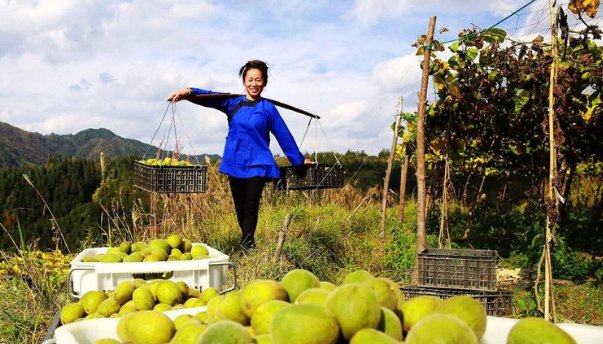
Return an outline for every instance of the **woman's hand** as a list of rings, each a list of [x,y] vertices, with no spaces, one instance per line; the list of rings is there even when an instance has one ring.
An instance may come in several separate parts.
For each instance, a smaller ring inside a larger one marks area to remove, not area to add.
[[[173,102],[177,102],[183,99],[189,98],[187,97],[190,96],[192,92],[190,88],[185,88],[176,91],[172,93],[168,96],[167,100]]]
[[[304,161],[304,164],[307,165],[315,164],[316,163],[311,160],[306,158]]]

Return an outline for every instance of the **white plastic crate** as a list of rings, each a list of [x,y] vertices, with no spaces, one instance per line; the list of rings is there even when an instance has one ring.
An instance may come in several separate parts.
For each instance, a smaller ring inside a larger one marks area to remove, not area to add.
[[[103,318],[99,319],[91,319],[68,324],[59,327],[55,330],[52,338],[45,341],[41,344],[92,344],[97,340],[104,338],[110,338],[118,340],[117,331],[117,325],[120,318]],[[201,307],[187,308],[182,309],[166,311],[164,313],[173,320],[180,315],[185,314],[194,315],[202,311],[207,310],[205,306]]]
[[[203,244],[209,250],[209,258],[197,260],[179,261],[111,263],[91,262],[82,262],[83,258],[87,256],[94,256],[107,251],[107,247],[85,249],[76,256],[72,262],[68,278],[68,291],[71,296],[77,298],[92,290],[105,291],[114,290],[120,282],[134,279],[138,274],[169,273],[171,281],[183,281],[190,287],[200,290],[212,287],[221,292],[225,292],[236,288],[236,273],[234,264],[229,261],[229,256],[207,245]],[[233,277],[232,286],[225,288],[225,284],[228,283],[228,267],[233,269]]]
[[[59,327],[55,332],[54,338],[42,344],[91,344],[96,340],[102,338],[111,338],[118,339],[116,332],[116,327],[119,319],[97,319],[89,320],[73,323]],[[479,344],[505,344],[509,332],[513,325],[517,323],[518,319],[505,318],[488,316],[487,328]],[[598,326],[562,323],[557,325],[568,333],[575,339],[577,343],[603,343],[603,328]],[[204,307],[203,307],[164,312],[171,318],[174,319],[181,314],[195,314],[203,310]]]

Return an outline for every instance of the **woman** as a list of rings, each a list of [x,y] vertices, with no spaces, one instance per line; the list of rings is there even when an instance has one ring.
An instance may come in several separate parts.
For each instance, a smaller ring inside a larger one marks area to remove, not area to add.
[[[247,62],[239,71],[246,92],[246,96],[218,98],[209,98],[202,101],[201,105],[217,109],[228,115],[229,128],[222,160],[219,171],[229,176],[229,182],[238,220],[242,232],[241,247],[246,250],[256,248],[254,236],[258,219],[259,205],[262,192],[266,182],[280,177],[280,171],[269,148],[270,132],[275,136],[280,146],[294,168],[313,163],[304,158],[288,128],[274,105],[269,101],[262,98],[261,94],[268,82],[268,68],[267,63],[257,60]],[[184,88],[170,94],[167,100],[176,102],[193,95],[218,93],[196,88]]]

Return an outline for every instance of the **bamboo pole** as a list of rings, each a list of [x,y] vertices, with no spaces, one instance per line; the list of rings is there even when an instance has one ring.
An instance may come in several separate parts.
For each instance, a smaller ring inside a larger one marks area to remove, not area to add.
[[[554,309],[554,298],[552,294],[552,271],[550,245],[553,239],[553,235],[555,222],[551,217],[550,208],[553,207],[556,211],[557,207],[554,195],[554,184],[557,169],[555,136],[554,111],[554,89],[557,79],[558,48],[557,35],[557,25],[554,13],[554,5],[552,0],[549,0],[549,10],[551,25],[551,39],[552,55],[553,59],[550,70],[549,97],[548,122],[549,140],[549,175],[547,195],[547,211],[546,232],[544,248],[545,252],[545,292],[544,315],[544,320],[550,320],[551,314],[551,304],[553,309],[553,318],[555,318]]]
[[[383,192],[382,197],[381,219],[380,226],[380,233],[379,237],[382,239],[385,238],[386,215],[389,185],[393,163],[394,161],[396,148],[398,140],[398,133],[401,119],[402,115],[403,97],[399,97],[399,107],[400,111],[396,116],[394,131],[386,173],[384,180]]]
[[[425,149],[425,135],[424,131],[425,121],[425,113],[431,51],[431,46],[435,29],[436,17],[432,16],[430,18],[422,68],[422,82],[419,97],[417,121],[417,201],[418,205],[417,216],[417,230],[415,267],[412,278],[414,283],[418,283],[418,253],[425,249],[426,231],[426,204]]]
[[[400,222],[404,221],[405,199],[406,187],[408,172],[409,159],[408,152],[405,152],[404,160],[403,164],[401,168],[400,191],[399,208],[398,219]]]

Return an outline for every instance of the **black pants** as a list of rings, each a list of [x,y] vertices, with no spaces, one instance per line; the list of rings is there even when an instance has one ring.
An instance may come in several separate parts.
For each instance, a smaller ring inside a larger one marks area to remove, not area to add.
[[[259,206],[262,192],[266,182],[266,178],[257,177],[247,178],[241,178],[229,177],[229,182],[239,224],[242,234],[241,244],[244,248],[255,243],[254,236],[258,220]]]

